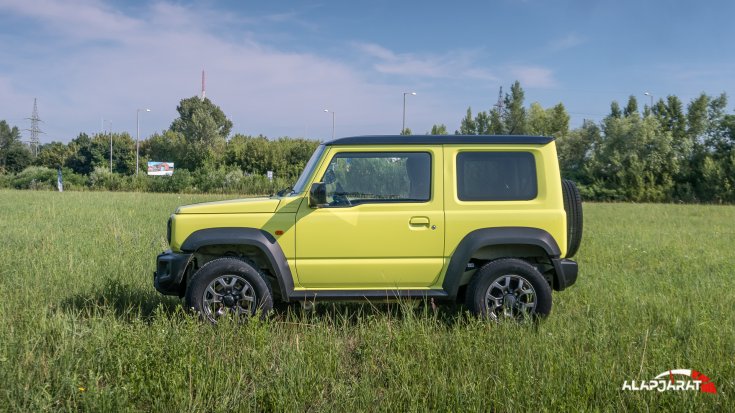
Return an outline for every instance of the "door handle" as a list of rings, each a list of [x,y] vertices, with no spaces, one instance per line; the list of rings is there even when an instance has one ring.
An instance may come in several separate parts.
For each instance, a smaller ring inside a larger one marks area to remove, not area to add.
[[[412,217],[409,221],[409,225],[412,226],[418,226],[429,227],[430,223],[430,221],[428,217]]]

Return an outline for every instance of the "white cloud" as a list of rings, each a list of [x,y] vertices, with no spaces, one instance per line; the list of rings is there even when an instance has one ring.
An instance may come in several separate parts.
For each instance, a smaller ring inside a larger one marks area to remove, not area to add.
[[[141,29],[141,22],[126,16],[109,8],[99,1],[91,0],[73,0],[61,2],[53,0],[0,0],[0,8],[9,13],[36,19],[42,22],[46,27],[61,31],[65,34],[82,38],[115,38],[122,34],[134,33],[136,29]]]
[[[587,40],[574,33],[571,33],[563,37],[552,40],[548,45],[549,51],[556,52],[576,47],[585,43]]]
[[[553,72],[549,69],[541,67],[527,66],[513,66],[509,68],[509,70],[513,77],[519,81],[523,87],[538,88],[546,88],[555,87],[557,83],[553,75]]]
[[[258,134],[267,130],[272,137],[281,135],[323,137],[331,135],[331,121],[324,116],[322,109],[328,106],[337,112],[337,133],[397,133],[400,129],[400,105],[391,101],[398,92],[394,88],[370,81],[353,68],[342,62],[307,53],[288,53],[270,48],[250,39],[246,30],[237,38],[225,38],[214,35],[219,16],[213,13],[203,20],[200,11],[160,1],[136,17],[125,16],[97,1],[77,1],[60,6],[49,0],[21,1],[0,0],[0,11],[34,19],[42,29],[54,31],[53,44],[39,50],[43,63],[17,69],[3,84],[3,96],[13,96],[22,102],[0,101],[0,113],[9,113],[17,107],[31,108],[33,96],[39,97],[39,109],[48,133],[44,140],[68,140],[81,131],[94,132],[100,130],[101,118],[113,120],[113,130],[135,131],[135,108],[150,107],[153,111],[141,116],[141,136],[165,129],[176,116],[175,108],[180,99],[199,94],[200,72],[203,66],[207,72],[207,94],[235,123],[234,132]]]
[[[291,13],[261,19],[160,1],[128,15],[100,0],[73,0],[59,5],[49,0],[0,0],[0,12],[22,22],[28,29],[17,35],[12,28],[0,28],[0,36],[20,42],[25,61],[9,61],[0,79],[0,115],[25,129],[34,97],[38,97],[40,116],[44,121],[42,142],[57,140],[67,141],[83,131],[94,133],[101,129],[102,118],[112,122],[112,130],[136,132],[136,108],[150,107],[153,112],[141,114],[141,137],[166,129],[177,115],[175,108],[181,99],[198,95],[202,67],[207,71],[207,94],[234,123],[233,132],[251,134],[265,133],[269,136],[304,136],[323,139],[331,136],[331,116],[323,112],[324,107],[336,111],[336,135],[399,133],[402,116],[402,91],[415,90],[420,94],[408,103],[406,124],[419,134],[428,131],[433,123],[444,123],[453,131],[468,104],[491,105],[495,87],[518,78],[524,87],[546,87],[555,84],[551,70],[535,67],[487,67],[479,63],[485,57],[477,50],[464,50],[441,53],[398,53],[374,43],[347,44],[360,54],[357,63],[343,56],[327,57],[314,53],[283,51],[256,40],[271,35],[262,31],[269,19],[277,24],[299,18]],[[14,49],[2,48],[0,58],[14,57]]]
[[[476,66],[477,53],[465,51],[456,51],[439,55],[431,54],[396,53],[382,46],[370,43],[357,43],[356,48],[371,59],[376,59],[373,63],[373,68],[377,71],[384,74],[433,78],[476,79],[491,81],[498,81],[497,77],[487,69]]]

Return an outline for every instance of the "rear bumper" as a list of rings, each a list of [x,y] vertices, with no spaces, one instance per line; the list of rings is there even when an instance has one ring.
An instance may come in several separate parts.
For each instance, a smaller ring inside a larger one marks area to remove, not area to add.
[[[578,273],[578,266],[575,261],[568,259],[560,259],[552,259],[552,263],[556,274],[554,278],[553,287],[554,290],[561,291],[574,284],[576,281]]]
[[[182,253],[175,253],[169,250],[158,255],[156,262],[156,270],[153,275],[154,286],[156,290],[165,295],[174,295],[181,296],[183,292],[183,283],[185,271],[187,266],[190,261],[192,254]]]

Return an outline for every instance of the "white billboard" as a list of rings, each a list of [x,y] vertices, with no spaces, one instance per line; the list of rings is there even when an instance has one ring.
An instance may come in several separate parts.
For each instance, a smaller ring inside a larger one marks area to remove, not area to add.
[[[148,162],[148,166],[147,173],[148,175],[161,176],[171,176],[174,171],[174,162]]]

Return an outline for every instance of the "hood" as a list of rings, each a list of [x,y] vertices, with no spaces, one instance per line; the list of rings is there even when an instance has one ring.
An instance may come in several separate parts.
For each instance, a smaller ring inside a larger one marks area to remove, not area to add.
[[[281,199],[275,198],[250,198],[248,199],[241,199],[201,203],[177,207],[176,214],[230,214],[253,213],[271,213],[275,212]]]

